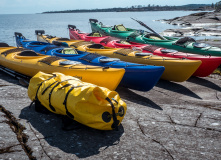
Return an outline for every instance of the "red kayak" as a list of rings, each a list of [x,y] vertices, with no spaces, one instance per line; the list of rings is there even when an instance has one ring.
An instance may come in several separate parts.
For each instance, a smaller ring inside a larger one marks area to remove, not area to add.
[[[77,29],[76,26],[72,25],[68,25],[70,38],[73,39],[89,41],[93,41],[93,42],[102,44],[104,46],[114,48],[121,48],[137,50],[142,52],[151,53],[154,55],[162,56],[163,57],[180,58],[184,58],[192,60],[200,60],[203,62],[200,66],[192,76],[205,77],[211,74],[221,63],[221,57],[212,56],[208,55],[202,55],[189,53],[179,52],[175,50],[163,48],[156,46],[144,44],[141,44],[133,42],[129,42],[115,38],[108,36],[103,36],[99,33],[84,33]]]
[[[69,31],[70,40],[71,39],[79,40],[92,41],[96,43],[100,43],[101,40],[102,42],[102,40],[107,38],[110,36],[103,36],[99,33],[86,33],[82,32],[73,25],[68,25]]]

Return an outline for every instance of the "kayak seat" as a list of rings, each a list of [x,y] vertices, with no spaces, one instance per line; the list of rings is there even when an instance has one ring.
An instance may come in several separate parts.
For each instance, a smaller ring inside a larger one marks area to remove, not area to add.
[[[102,37],[102,35],[98,32],[93,32],[89,34],[88,35],[88,36],[95,37]]]
[[[102,35],[100,33],[96,32],[95,33],[94,32],[92,36],[95,37],[102,37]]]
[[[8,47],[10,46],[6,43],[0,43],[0,47]]]
[[[26,51],[23,51],[17,55],[21,56],[37,56],[39,55],[35,52],[30,50],[24,50]]]
[[[127,31],[127,29],[122,25],[124,24],[118,24],[120,25],[115,25],[114,28],[114,30],[121,31]]]
[[[160,40],[162,39],[156,36],[150,36],[150,39],[159,40]]]
[[[78,54],[78,53],[75,49],[71,48],[64,48],[66,49],[62,49],[61,52],[63,54]]]
[[[155,40],[162,40],[162,38],[161,38],[155,34],[149,33],[151,34],[146,34],[144,37]]]
[[[118,42],[118,43],[127,45],[131,45],[129,42],[122,40],[116,42]]]
[[[104,49],[104,46],[100,44],[93,44],[87,47],[89,48],[102,49]]]

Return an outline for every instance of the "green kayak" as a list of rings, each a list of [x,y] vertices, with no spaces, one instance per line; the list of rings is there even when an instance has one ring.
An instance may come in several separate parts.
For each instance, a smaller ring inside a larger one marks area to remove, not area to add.
[[[165,37],[163,37],[158,34],[153,33],[141,30],[126,28],[121,24],[120,25],[108,26],[103,25],[102,23],[95,19],[91,19],[88,21],[90,21],[92,32],[98,32],[104,35],[108,35],[110,36],[128,40],[133,42],[145,44],[149,44],[158,46],[183,52],[199,54],[203,55],[220,56],[221,56],[221,48],[212,46],[208,45],[210,44],[200,43],[196,42],[193,38],[187,37],[180,38],[170,37],[163,36]]]

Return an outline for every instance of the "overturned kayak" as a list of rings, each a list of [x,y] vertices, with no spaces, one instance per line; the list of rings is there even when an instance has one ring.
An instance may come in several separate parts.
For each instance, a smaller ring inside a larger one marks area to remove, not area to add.
[[[104,87],[114,91],[119,84],[125,72],[125,69],[119,69],[103,67],[95,66],[85,65],[79,62],[66,60],[59,57],[43,55],[40,55],[33,51],[22,48],[13,47],[8,45],[4,43],[0,43],[0,65],[22,74],[32,77],[40,71],[47,73],[59,72],[68,75],[77,77],[83,81],[95,84]]]
[[[147,44],[142,44],[134,42],[131,42],[108,36],[103,36],[99,33],[95,32],[91,33],[84,33],[82,32],[73,25],[68,25],[70,38],[79,37],[80,37],[79,40],[92,41],[102,44],[104,46],[114,48],[122,48],[135,50],[140,51],[147,53],[151,53],[158,56],[174,58],[182,58],[193,60],[200,60],[203,62],[202,63],[198,69],[197,69],[193,75],[193,76],[204,77],[205,77],[211,74],[221,63],[221,57],[212,56],[206,55],[193,54],[189,53],[179,52],[175,50],[169,49],[164,48]],[[75,35],[74,37],[72,36]]]
[[[149,44],[158,46],[170,49],[178,50],[178,51],[197,54],[215,56],[221,56],[221,48],[208,45],[209,44],[195,42],[197,41],[189,37],[185,37],[180,39],[172,37],[168,37],[164,36],[163,38],[154,33],[146,32],[146,31],[127,28],[122,25],[123,24],[111,26],[106,26],[101,23],[102,22],[98,23],[98,20],[94,19],[89,19],[91,26],[93,32],[98,32],[104,35],[107,35],[120,38],[122,39],[126,39],[133,42],[145,44]]]
[[[21,36],[21,33],[16,33],[16,41],[19,46],[23,46],[28,49],[32,49],[37,52],[43,54],[49,55],[56,56],[70,60],[81,62],[83,64],[88,65],[103,66],[101,67],[121,68],[125,69],[125,73],[122,80],[120,84],[121,85],[128,88],[144,91],[148,91],[154,87],[160,78],[164,70],[164,66],[159,66],[145,65],[127,62],[122,61],[119,59],[106,57],[101,55],[82,51],[79,51],[72,48],[66,48],[59,46],[54,45],[49,43],[36,41],[30,41],[24,38],[24,36]],[[56,41],[56,44],[61,43]]]
[[[29,84],[28,91],[28,95],[31,100],[35,101],[35,105],[39,103],[45,107],[50,111],[57,114],[65,115],[74,120],[80,123],[93,128],[101,130],[108,130],[117,129],[124,117],[126,113],[127,107],[125,103],[121,99],[118,93],[114,91],[110,91],[109,89],[102,87],[89,83],[83,82],[76,78],[59,73],[48,74],[41,72],[39,72],[31,79]]]

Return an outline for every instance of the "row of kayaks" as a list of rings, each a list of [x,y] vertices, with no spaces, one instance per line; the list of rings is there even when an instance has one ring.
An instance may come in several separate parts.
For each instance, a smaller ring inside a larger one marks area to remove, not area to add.
[[[139,30],[123,27],[125,26],[121,24],[112,26],[102,25],[104,24],[95,19],[91,19],[88,21],[90,21],[92,32],[97,32],[106,35],[123,39],[127,39],[129,41],[144,44],[154,45],[166,48],[171,49],[177,50],[182,52],[199,54],[202,55],[221,56],[221,48],[208,45],[208,44],[196,42],[193,38],[187,37],[186,37],[179,39],[180,38],[162,36],[158,34],[151,29],[152,32],[148,32],[143,30]],[[148,29],[149,27],[142,22],[137,20],[135,20],[143,26]]]
[[[122,25],[117,25],[113,27],[105,26],[94,19],[90,19],[92,29],[93,33],[84,33],[79,30],[73,25],[68,25],[70,38],[62,38],[45,34],[44,30],[36,30],[37,41],[25,38],[21,33],[15,32],[15,36],[17,47],[10,46],[5,43],[0,43],[0,65],[25,76],[33,77],[30,82],[28,92],[30,99],[40,106],[42,105],[50,111],[57,114],[65,115],[83,124],[96,129],[107,130],[115,129],[121,122],[127,110],[126,104],[122,101],[117,93],[113,91],[119,85],[129,88],[142,91],[148,91],[154,87],[160,78],[166,80],[178,82],[182,82],[193,76],[205,77],[212,73],[221,63],[221,57],[211,56],[210,51],[215,49],[215,47],[210,47],[206,49],[202,47],[197,48],[206,51],[208,55],[201,55],[194,53],[187,53],[176,51],[175,48],[167,49],[160,45],[156,46],[146,42],[137,41],[136,38],[145,34],[143,32],[138,35],[136,30],[126,28]],[[160,41],[161,36],[152,35],[149,39],[153,38]],[[182,41],[175,38],[167,38],[176,41]],[[192,42],[192,46],[196,46],[196,42]],[[132,41],[131,37],[136,39]],[[188,48],[189,44],[184,47]]]
[[[114,90],[119,85],[133,89],[145,91],[151,90],[160,78],[171,81],[180,82],[187,80],[191,76],[205,77],[212,73],[221,63],[221,57],[209,56],[180,52],[155,46],[126,41],[110,37],[111,36],[102,36],[98,31],[90,34],[80,32],[74,25],[68,25],[71,39],[65,38],[61,38],[54,36],[45,35],[43,30],[36,30],[37,41],[34,41],[27,39],[20,33],[15,32],[17,46],[22,48],[11,47],[6,44],[2,43],[0,48],[1,58],[1,65],[26,75],[31,76],[35,75],[39,70],[49,73],[56,71],[69,75],[81,77],[82,81],[93,83]],[[94,21],[90,21],[91,23],[95,23]]]
[[[191,60],[176,58],[165,57],[152,55],[152,53],[145,53],[138,51],[130,49],[118,48],[112,48],[104,46],[100,44],[94,44],[91,42],[80,41],[78,40],[63,39],[51,36],[43,35],[38,33],[37,37],[38,41],[48,42],[51,43],[55,43],[60,42],[64,47],[65,45],[80,51],[99,54],[100,55],[109,57],[113,58],[117,58],[128,63],[129,62],[133,63],[145,65],[146,67],[150,65],[153,67],[160,66],[165,68],[165,70],[162,75],[161,78],[165,80],[180,82],[187,80],[190,76],[194,74],[201,64],[202,62],[198,60],[193,61]],[[140,77],[139,78],[139,79],[143,79],[145,83],[146,80]],[[152,79],[154,77],[148,77]],[[126,72],[127,74],[127,69]]]

